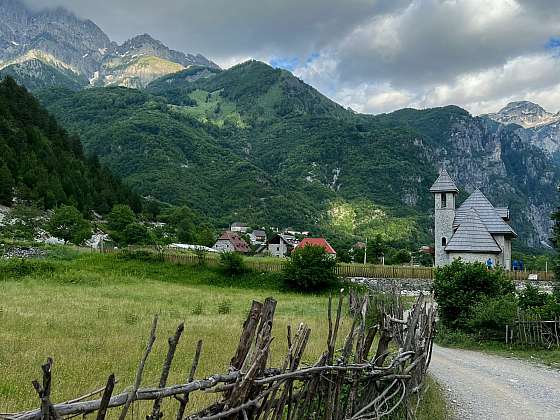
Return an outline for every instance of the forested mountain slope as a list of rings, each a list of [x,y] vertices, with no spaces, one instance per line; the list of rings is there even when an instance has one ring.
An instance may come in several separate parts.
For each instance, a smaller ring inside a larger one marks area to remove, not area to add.
[[[75,136],[70,136],[58,124],[25,89],[17,85],[13,79],[7,77],[0,85],[0,203],[11,206],[14,195],[18,200],[30,201],[46,209],[62,204],[73,204],[83,211],[93,209],[103,213],[108,212],[114,203],[127,203],[138,209],[140,205],[139,197],[134,194],[107,170],[94,158],[86,159],[79,138]]]
[[[80,132],[87,152],[94,152],[138,191],[173,203],[186,203],[222,224],[238,219],[253,223],[314,229],[354,239],[380,234],[388,240],[423,244],[431,242],[432,198],[428,190],[442,164],[457,178],[460,188],[469,191],[478,186],[498,205],[512,204],[514,225],[526,243],[535,247],[548,236],[548,214],[553,207],[558,171],[547,156],[509,128],[485,118],[475,118],[456,106],[421,111],[403,110],[392,114],[376,116],[356,114],[341,107],[289,73],[252,60],[225,71],[203,67],[194,67],[152,82],[145,91],[116,88],[95,89],[78,92],[63,90],[41,92],[41,99],[71,131]]]

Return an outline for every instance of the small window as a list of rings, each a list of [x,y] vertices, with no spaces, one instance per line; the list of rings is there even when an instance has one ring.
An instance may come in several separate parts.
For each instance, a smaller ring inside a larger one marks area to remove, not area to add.
[[[446,237],[442,237],[441,241],[442,245],[442,246],[446,246],[447,245],[447,241]]]
[[[441,204],[442,208],[446,208],[447,206],[447,201],[446,197],[447,198],[445,193],[441,195]]]

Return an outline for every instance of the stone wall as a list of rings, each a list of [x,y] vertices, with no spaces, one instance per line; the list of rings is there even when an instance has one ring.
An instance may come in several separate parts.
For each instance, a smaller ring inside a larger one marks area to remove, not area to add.
[[[347,279],[353,283],[362,284],[370,286],[378,290],[386,292],[397,290],[401,291],[401,294],[409,296],[417,296],[420,292],[425,293],[431,293],[432,287],[432,280],[426,279],[420,279],[404,278],[400,279],[374,278],[354,277]],[[550,281],[532,281],[516,280],[515,283],[517,291],[525,288],[527,283],[530,283],[539,289],[548,293],[552,293],[553,287],[553,283]]]

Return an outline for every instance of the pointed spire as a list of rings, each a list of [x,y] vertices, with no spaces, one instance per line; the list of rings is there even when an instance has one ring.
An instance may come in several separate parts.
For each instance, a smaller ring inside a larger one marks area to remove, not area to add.
[[[446,170],[447,169],[442,169],[439,176],[435,182],[430,189],[430,192],[434,193],[449,192],[453,192],[458,193],[459,191],[457,187],[452,179]]]

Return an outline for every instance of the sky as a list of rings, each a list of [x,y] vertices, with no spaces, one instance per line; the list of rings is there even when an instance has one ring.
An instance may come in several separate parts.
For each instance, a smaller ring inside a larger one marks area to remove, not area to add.
[[[63,6],[80,16],[94,20],[114,41],[121,42],[137,34],[148,33],[171,48],[190,53],[201,53],[225,68],[252,58],[287,69],[335,101],[358,112],[381,113],[405,107],[422,108],[455,104],[475,114],[497,111],[512,100],[528,100],[538,103],[551,112],[560,112],[560,0],[98,0],[24,0],[31,8]]]

